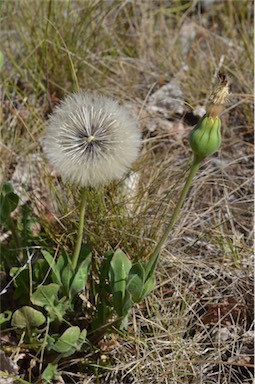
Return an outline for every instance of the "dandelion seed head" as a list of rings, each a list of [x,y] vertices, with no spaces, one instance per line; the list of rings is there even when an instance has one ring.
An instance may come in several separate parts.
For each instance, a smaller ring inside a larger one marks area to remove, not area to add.
[[[45,140],[45,150],[47,158],[50,162],[63,177],[80,186],[104,184],[112,180],[122,177],[129,169],[138,156],[141,143],[140,133],[136,121],[125,108],[119,105],[117,101],[105,96],[83,91],[67,97],[56,109],[50,117]]]

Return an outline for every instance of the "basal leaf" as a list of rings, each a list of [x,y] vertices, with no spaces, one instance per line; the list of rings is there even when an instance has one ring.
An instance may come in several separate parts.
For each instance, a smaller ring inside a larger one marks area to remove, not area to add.
[[[149,277],[144,284],[142,295],[141,299],[144,299],[152,290],[155,283],[155,279],[153,274],[152,276]]]
[[[2,188],[0,196],[0,218],[2,222],[5,222],[8,218],[11,212],[15,210],[17,206],[19,201],[19,197],[18,195],[14,193],[14,190],[12,184],[8,182],[5,182],[2,186]]]
[[[24,304],[28,304],[28,302],[30,298],[30,281],[29,270],[28,268],[18,267],[12,267],[10,271],[10,277],[11,275],[14,279],[15,290],[13,295],[13,299],[16,300],[20,300],[20,303]]]
[[[140,262],[137,262],[130,270],[127,281],[127,290],[131,296],[132,299],[134,303],[139,303],[141,300],[144,286],[145,272],[143,267]]]
[[[10,213],[14,211],[18,205],[19,199],[18,194],[17,196],[14,192],[10,192],[4,196],[2,192],[0,195],[0,222],[7,225],[8,227],[8,221],[10,218]]]
[[[50,267],[52,271],[51,274],[54,281],[54,283],[61,285],[61,280],[60,273],[56,265],[56,263],[54,259],[48,251],[44,250],[42,250],[42,254],[45,260],[46,260]]]
[[[32,293],[31,302],[35,305],[37,305],[43,307],[53,307],[56,305],[54,304],[58,302],[58,297],[59,285],[52,283],[51,284],[39,286],[33,294]]]
[[[80,329],[77,325],[72,327],[68,328],[59,338],[55,344],[54,343],[53,349],[57,352],[65,354],[65,356],[69,355],[75,352],[77,348],[77,343],[79,339],[80,335]]]
[[[3,186],[2,187],[1,193],[4,195],[7,195],[9,193],[14,192],[14,190],[12,184],[9,182],[4,182]]]
[[[36,328],[42,325],[46,320],[45,316],[39,311],[33,308],[28,306],[25,306],[15,311],[12,318],[11,325],[16,328]]]
[[[60,299],[59,301],[58,294],[60,287],[58,284],[51,283],[51,284],[39,286],[33,294],[32,293],[31,302],[35,305],[37,305],[45,308],[49,314],[49,317],[53,320],[57,318],[57,319],[61,321],[66,311],[66,304],[64,301],[65,298],[61,298],[63,299],[63,304]]]
[[[78,266],[75,274],[72,280],[70,289],[71,293],[72,294],[80,292],[85,286],[86,285],[89,268],[91,261],[91,254],[89,254],[83,262],[79,265]]]
[[[57,369],[58,369],[58,365],[53,363],[49,363],[45,369],[42,374],[42,379],[45,380],[46,383],[51,384],[53,381],[58,379],[59,375]]]
[[[70,260],[68,255],[64,252],[59,256],[59,258],[57,262],[57,268],[59,271],[61,277],[61,281],[62,287],[66,296],[68,296],[71,283],[72,278],[73,280],[74,275],[74,271]]]
[[[131,267],[131,263],[125,254],[119,248],[114,254],[111,261],[110,266],[110,279],[113,297],[113,302],[114,308],[119,316],[122,316],[123,308],[124,301],[126,293],[126,280]]]

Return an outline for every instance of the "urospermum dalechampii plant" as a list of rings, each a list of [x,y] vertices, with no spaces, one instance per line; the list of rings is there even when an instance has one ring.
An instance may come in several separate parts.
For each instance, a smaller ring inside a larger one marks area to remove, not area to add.
[[[66,98],[51,116],[48,124],[46,142],[46,153],[51,163],[61,174],[65,178],[82,187],[81,198],[80,218],[77,239],[71,263],[73,272],[80,273],[78,281],[83,281],[89,267],[85,267],[85,272],[79,266],[78,261],[82,242],[86,201],[86,187],[106,183],[121,176],[126,172],[138,155],[140,144],[140,134],[136,122],[125,109],[112,99],[92,93],[80,92]],[[189,141],[193,154],[193,160],[186,180],[170,221],[161,237],[145,263],[139,261],[133,264],[121,249],[105,254],[99,274],[97,289],[98,298],[95,324],[97,324],[99,332],[104,332],[105,326],[111,317],[111,311],[108,307],[113,308],[118,317],[115,324],[121,328],[126,328],[128,315],[133,303],[140,303],[151,290],[154,284],[154,272],[158,262],[161,250],[178,217],[179,212],[188,193],[193,179],[203,160],[217,151],[221,144],[221,125],[220,112],[229,95],[229,85],[227,77],[220,73],[218,77],[218,82],[213,90],[206,113],[191,132],[189,136]]]
[[[141,142],[136,120],[130,114],[125,108],[119,105],[117,101],[103,95],[82,91],[67,97],[56,109],[50,117],[47,129],[47,133],[45,141],[45,151],[49,161],[64,178],[80,186],[95,186],[101,184],[105,184],[113,180],[121,177],[127,172],[131,165],[137,158]]]

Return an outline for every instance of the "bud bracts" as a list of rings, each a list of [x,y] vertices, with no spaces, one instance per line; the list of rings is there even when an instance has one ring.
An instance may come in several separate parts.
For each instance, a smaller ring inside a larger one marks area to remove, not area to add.
[[[204,116],[190,133],[189,138],[190,145],[195,156],[198,160],[202,161],[206,157],[212,154],[218,150],[221,144],[221,134],[220,130],[221,126],[221,122],[219,117],[214,118],[205,114]]]

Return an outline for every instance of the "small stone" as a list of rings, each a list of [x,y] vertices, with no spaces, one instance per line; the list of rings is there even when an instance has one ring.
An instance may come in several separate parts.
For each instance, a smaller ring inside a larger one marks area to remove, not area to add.
[[[163,115],[167,119],[175,115],[183,115],[185,111],[185,105],[183,97],[183,93],[180,86],[179,82],[177,80],[173,80],[163,86],[153,94],[149,98],[148,102],[147,109],[150,113]]]
[[[206,110],[204,106],[198,105],[193,109],[193,114],[194,116],[202,118],[206,112]]]

